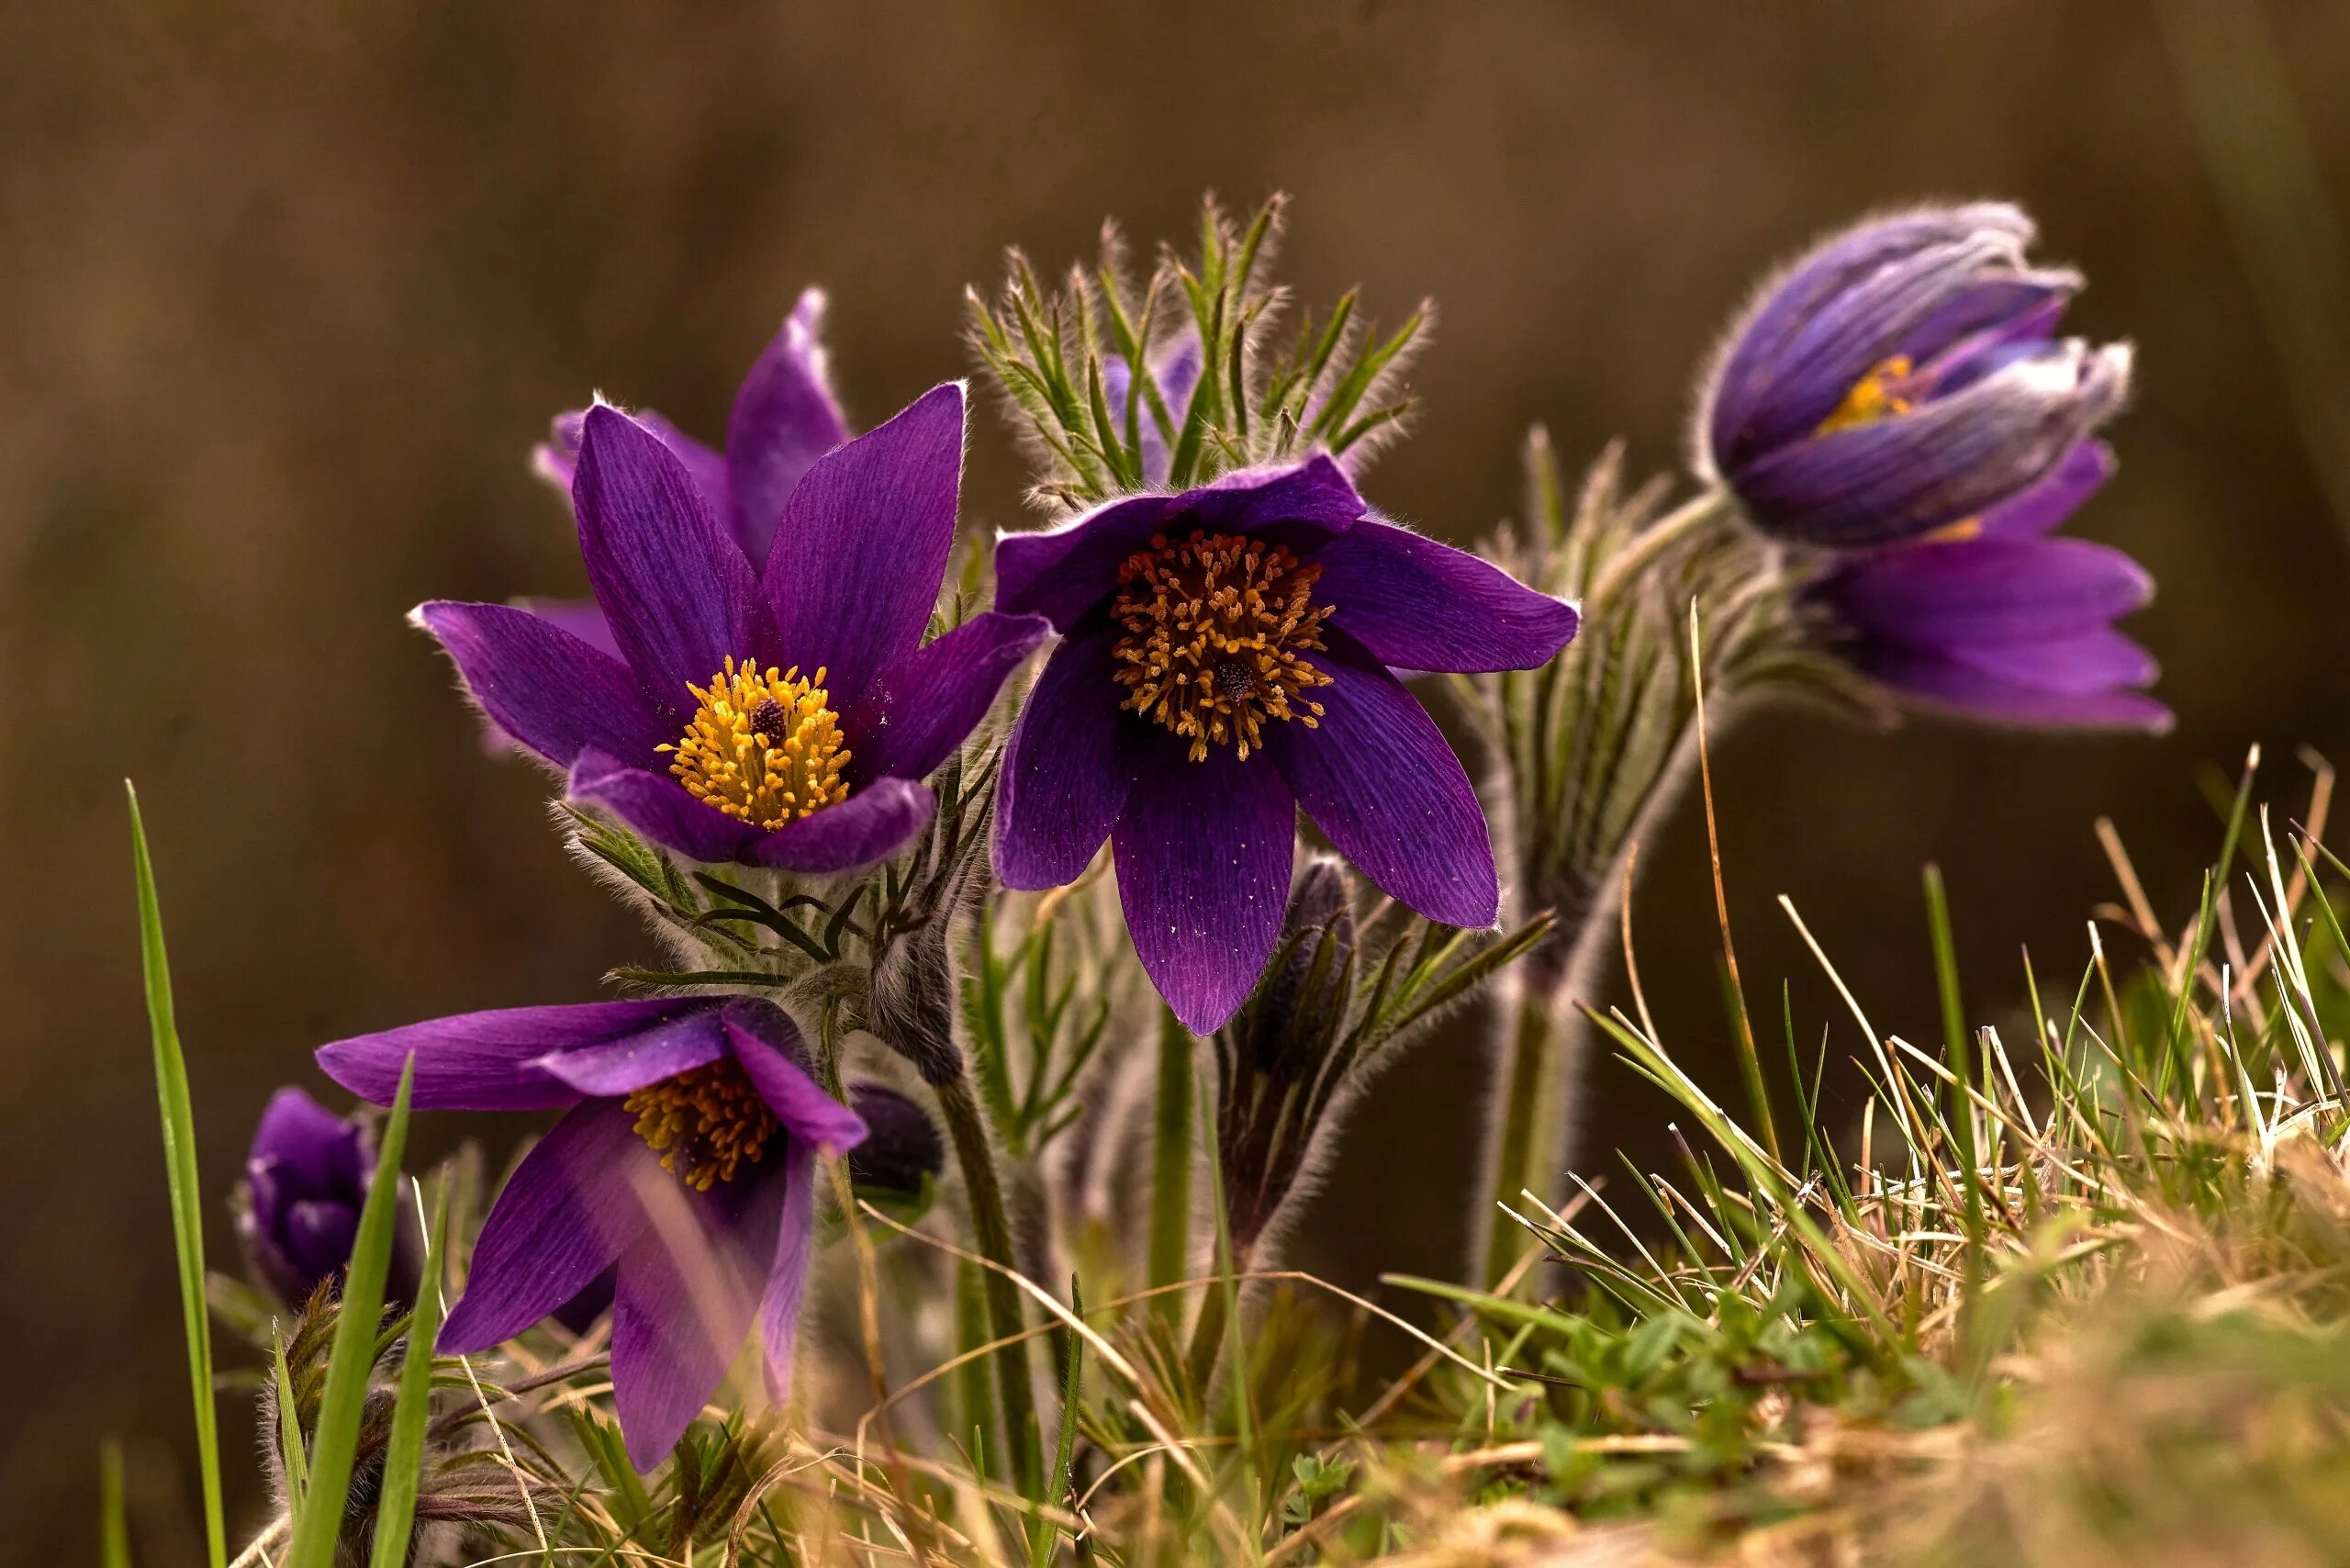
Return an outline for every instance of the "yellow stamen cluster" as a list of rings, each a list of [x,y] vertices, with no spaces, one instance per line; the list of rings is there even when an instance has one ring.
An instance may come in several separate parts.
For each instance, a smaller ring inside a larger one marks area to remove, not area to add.
[[[1259,745],[1264,720],[1295,720],[1315,728],[1325,707],[1302,694],[1332,679],[1299,655],[1325,646],[1320,629],[1333,609],[1311,601],[1320,566],[1300,564],[1291,550],[1244,537],[1195,531],[1179,543],[1159,535],[1121,565],[1112,613],[1125,632],[1113,645],[1117,681],[1129,689],[1124,706],[1191,740],[1190,760],[1205,760],[1211,745],[1236,741],[1240,758]]]
[[[737,1062],[731,1056],[632,1092],[623,1103],[637,1118],[634,1130],[652,1149],[662,1153],[661,1165],[697,1191],[707,1192],[719,1182],[732,1182],[744,1165],[756,1164],[780,1125]]]
[[[701,703],[678,744],[657,748],[675,756],[669,770],[692,795],[731,816],[763,829],[778,829],[845,798],[850,790],[842,773],[849,760],[823,686],[828,671],[818,667],[812,679],[800,679],[797,667],[783,671],[730,658],[707,687],[688,687]]]
[[[1894,355],[1874,367],[1852,386],[1841,403],[1818,426],[1816,433],[1825,434],[1869,424],[1887,417],[1909,412],[1915,404],[1898,390],[1913,373],[1915,367],[1909,355]]]

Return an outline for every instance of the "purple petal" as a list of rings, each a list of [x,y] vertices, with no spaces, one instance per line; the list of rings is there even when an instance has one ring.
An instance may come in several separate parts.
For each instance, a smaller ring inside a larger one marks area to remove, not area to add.
[[[582,551],[597,599],[630,666],[666,700],[685,705],[688,685],[706,685],[729,658],[755,657],[766,642],[754,574],[733,535],[719,523],[711,505],[677,458],[653,431],[615,409],[601,405],[588,412],[574,492]]]
[[[782,1165],[699,1193],[664,1172],[644,1190],[650,1222],[620,1256],[612,1323],[611,1363],[615,1402],[631,1462],[643,1473],[665,1459],[716,1389],[746,1338],[777,1250],[787,1193]]]
[[[779,1407],[789,1399],[797,1327],[813,1249],[814,1216],[814,1159],[810,1147],[797,1143],[786,1153],[783,1175],[783,1204],[776,1249],[762,1300],[759,1319],[766,1384],[771,1401]]]
[[[475,1245],[464,1293],[442,1326],[435,1346],[442,1354],[474,1354],[492,1349],[545,1318],[593,1282],[645,1230],[649,1216],[643,1193],[665,1184],[683,1191],[683,1183],[659,1167],[658,1158],[634,1131],[635,1115],[607,1100],[577,1106],[532,1148],[502,1190]]]
[[[2063,729],[2122,729],[2162,734],[2172,727],[2173,716],[2162,703],[2140,691],[2124,689],[2071,693],[2016,683],[1945,654],[1890,644],[1871,645],[1858,662],[1871,677],[1929,704],[2009,724]]]
[[[2154,587],[2147,574],[2130,557],[2109,547],[2075,538],[1983,539],[1956,543],[1930,543],[1884,553],[1848,564],[1825,584],[1821,594],[1841,618],[1860,632],[1915,646],[1958,648],[2001,642],[2042,642],[2098,629],[2148,602]]]
[[[1196,1033],[1209,1034],[1231,1016],[1255,984],[1277,940],[1287,899],[1294,848],[1295,811],[1290,790],[1267,756],[1239,760],[1234,748],[1215,746],[1203,762],[1189,762],[1183,744],[1169,734],[1152,764],[1139,767],[1112,837],[1119,890],[1130,934],[1144,969],[1178,1018]]]
[[[766,564],[762,586],[786,661],[811,678],[819,667],[826,672],[823,683],[839,701],[854,703],[880,669],[917,646],[935,604],[955,532],[965,424],[964,388],[952,382],[932,390],[880,427],[835,449],[811,465],[783,507],[781,525]]]
[[[2155,660],[2142,645],[2109,626],[2044,641],[1968,644],[1935,650],[2002,680],[2054,693],[2082,695],[2151,685],[2160,673]]]
[[[745,863],[813,875],[830,875],[874,864],[901,850],[927,823],[936,803],[926,785],[902,778],[884,778],[853,792],[845,801],[821,810],[785,827],[756,836],[735,857]]]
[[[709,1008],[707,999],[672,998],[494,1010],[461,1014],[331,1043],[318,1049],[316,1059],[330,1079],[361,1098],[380,1104],[391,1104],[406,1058],[416,1055],[412,1103],[417,1110],[532,1110],[572,1105],[582,1096],[544,1066],[549,1055],[621,1044],[643,1032],[663,1030],[688,1011]]]
[[[1159,400],[1176,431],[1180,432],[1203,363],[1197,329],[1187,328],[1149,353],[1145,365],[1159,392]],[[1167,480],[1171,455],[1165,436],[1147,399],[1131,409],[1142,454],[1143,476],[1147,483],[1162,486]],[[1127,418],[1133,391],[1131,370],[1122,356],[1107,355],[1102,364],[1105,400],[1122,421]]]
[[[1315,600],[1334,605],[1334,620],[1384,665],[1419,670],[1466,672],[1534,668],[1552,659],[1573,635],[1579,620],[1573,606],[1524,587],[1490,562],[1395,525],[1366,519],[1325,547],[1315,560],[1323,571],[1314,589]]]
[[[839,1154],[857,1146],[866,1137],[866,1126],[852,1109],[829,1096],[807,1070],[808,1049],[788,1015],[769,1002],[740,998],[727,1004],[723,1016],[729,1042],[746,1076],[795,1141],[803,1141]]]
[[[764,565],[789,495],[816,459],[848,439],[848,430],[829,386],[825,353],[819,338],[825,297],[812,287],[805,292],[746,376],[738,392],[729,419],[724,461],[731,495],[730,522],[754,567]]]
[[[736,859],[761,836],[759,830],[695,798],[671,777],[632,766],[599,749],[584,750],[572,767],[567,787],[568,799],[601,807],[647,838],[693,860],[714,864]]]
[[[999,787],[991,851],[998,879],[1010,889],[1035,890],[1064,885],[1080,875],[1110,834],[1126,802],[1133,770],[1120,745],[1122,689],[1115,682],[1111,632],[1097,632],[1064,642],[1054,653],[1028,695],[1007,744]]]
[[[726,1036],[719,1016],[722,1002],[712,998],[666,999],[669,1015],[651,1018],[629,1033],[596,1045],[550,1052],[536,1065],[583,1095],[599,1098],[619,1098],[713,1061],[727,1054]]]
[[[632,416],[676,455],[697,488],[710,503],[715,516],[728,515],[728,482],[725,460],[703,443],[688,435],[657,413],[643,409]],[[552,422],[550,442],[533,449],[533,469],[569,496],[576,480],[577,459],[588,409],[564,412]]]
[[[1488,828],[1473,788],[1459,759],[1417,700],[1351,639],[1337,633],[1328,653],[1315,659],[1334,682],[1309,694],[1326,708],[1317,729],[1293,722],[1266,727],[1266,749],[1305,811],[1334,846],[1385,892],[1434,921],[1468,929],[1491,925],[1498,913],[1497,875]]]
[[[513,608],[531,613],[623,664],[625,659],[604,615],[593,599],[564,599],[526,597],[509,601]]]
[[[1982,514],[1981,532],[1985,537],[2026,538],[2044,535],[2062,524],[2115,474],[2117,465],[2111,450],[2104,442],[2087,441],[2076,444],[2046,477]]]
[[[1013,616],[990,611],[980,615],[886,666],[841,722],[853,753],[850,776],[857,784],[887,774],[920,780],[937,768],[986,714],[1004,681],[1050,632],[1049,622],[1039,616]]]
[[[1113,589],[1120,565],[1158,533],[1187,534],[1193,530],[1246,535],[1311,556],[1361,519],[1365,505],[1337,462],[1318,454],[1300,463],[1234,473],[1175,497],[1142,496],[1113,501],[1051,532],[1003,536],[997,545],[998,609],[1012,613],[1043,613],[1064,633]]]
[[[2122,347],[2092,352],[2069,343],[2009,367],[1951,397],[1932,400],[1910,412],[1797,440],[1767,454],[1733,476],[1737,495],[1765,531],[1796,543],[1850,548],[1901,541],[1982,513],[2047,477],[2076,445],[2118,409],[2129,380],[2129,353]]]
[[[676,738],[679,727],[656,712],[630,667],[528,610],[499,605],[431,601],[417,608],[411,619],[439,640],[456,665],[468,691],[492,722],[520,745],[559,766],[569,767],[587,748],[648,758],[656,745]]]
[[[370,1164],[364,1137],[357,1125],[329,1111],[298,1087],[285,1087],[274,1092],[257,1124],[251,1148],[251,1160],[275,1159],[314,1191],[357,1192],[364,1184],[364,1173]]]
[[[279,1229],[286,1257],[313,1282],[348,1266],[360,1213],[350,1203],[314,1199],[297,1202],[287,1208]]]

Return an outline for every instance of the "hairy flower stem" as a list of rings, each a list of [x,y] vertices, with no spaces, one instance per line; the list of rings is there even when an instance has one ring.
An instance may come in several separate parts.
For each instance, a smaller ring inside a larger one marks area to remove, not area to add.
[[[1002,1342],[996,1352],[1000,1400],[1019,1483],[1024,1494],[1034,1496],[1042,1481],[1042,1457],[1024,1320],[1018,1286],[1007,1271],[1019,1269],[1008,1210],[982,1113],[972,1094],[968,1074],[957,1074],[934,1086],[959,1164],[970,1206],[974,1238],[979,1255],[998,1267],[987,1271],[986,1295],[993,1336]]]
[[[1154,1287],[1174,1284],[1184,1278],[1189,1250],[1189,1225],[1192,1201],[1192,1039],[1170,1011],[1162,1008],[1158,1044],[1158,1068],[1147,1283]],[[1154,1311],[1171,1326],[1181,1327],[1183,1293],[1170,1292],[1153,1299]]]

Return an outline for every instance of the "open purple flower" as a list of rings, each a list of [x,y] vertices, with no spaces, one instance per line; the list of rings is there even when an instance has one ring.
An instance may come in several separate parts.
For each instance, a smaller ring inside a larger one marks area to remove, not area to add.
[[[813,1149],[849,1150],[866,1136],[860,1118],[825,1093],[810,1074],[808,1050],[786,1014],[760,1000],[707,996],[502,1010],[465,1014],[329,1044],[317,1053],[326,1073],[363,1099],[388,1103],[412,1052],[414,1108],[488,1111],[569,1109],[508,1181],[476,1240],[466,1288],[440,1331],[442,1353],[468,1354],[490,1350],[564,1307],[611,1270],[614,1288],[611,1363],[615,1402],[632,1463],[647,1471],[672,1449],[720,1383],[756,1317],[770,1394],[784,1398],[813,1237]]]
[[[1289,892],[1297,806],[1382,890],[1434,920],[1468,928],[1490,924],[1498,912],[1494,858],[1478,797],[1458,758],[1393,670],[1472,671],[1532,667],[1553,657],[1575,632],[1575,609],[1523,587],[1487,562],[1372,517],[1337,463],[1319,454],[1294,465],[1234,473],[1202,489],[1115,499],[1054,532],[1006,537],[998,545],[999,603],[1006,611],[1043,613],[1063,635],[1015,724],[1001,780],[993,853],[1000,879],[1023,890],[1070,882],[1110,838],[1127,923],[1142,964],[1181,1020],[1201,1033],[1223,1024],[1249,992],[1277,938]]]
[[[2014,207],[1983,204],[1919,211],[1865,222],[1818,246],[1762,292],[1729,338],[1708,382],[1698,423],[1699,465],[1727,486],[1762,532],[1800,544],[1866,547],[1910,538],[1983,514],[2038,484],[2120,407],[2127,392],[2131,354],[2126,343],[2096,348],[2052,335],[2080,275],[2024,263],[2034,226]]]
[[[741,384],[727,422],[723,451],[714,451],[648,409],[633,416],[676,454],[723,527],[732,531],[755,569],[764,566],[787,498],[816,459],[849,439],[849,430],[830,383],[828,358],[820,336],[825,300],[821,289],[806,289]],[[574,409],[554,418],[550,441],[533,449],[533,467],[567,496],[571,493],[588,409]],[[524,605],[617,657],[621,655],[601,612],[592,601],[525,600]]]
[[[964,388],[953,383],[934,388],[882,426],[815,459],[778,502],[773,543],[760,569],[677,454],[648,425],[600,404],[584,416],[572,489],[583,555],[617,657],[540,614],[511,606],[429,601],[413,617],[443,644],[481,710],[513,741],[568,772],[570,797],[607,810],[645,837],[697,862],[742,862],[815,875],[843,871],[887,857],[921,828],[934,803],[923,782],[982,718],[1002,682],[1047,630],[1038,618],[985,612],[925,646],[922,643],[953,544],[964,428]]]
[[[1811,591],[1839,626],[1844,654],[1862,673],[1922,701],[2007,722],[2031,725],[2167,729],[2172,715],[2143,690],[2157,674],[2152,655],[2111,623],[2151,599],[2152,579],[2132,558],[2105,545],[2049,535],[2112,475],[2114,459],[2101,442],[2080,444],[2042,481],[1971,521],[1882,551],[1853,553],[1830,566]]]
[[[339,1280],[346,1269],[376,1162],[373,1142],[364,1123],[336,1115],[298,1087],[277,1090],[256,1126],[235,1214],[240,1240],[252,1273],[288,1306],[302,1306],[322,1282]],[[397,1225],[386,1290],[387,1301],[412,1302],[418,1286],[420,1261],[413,1226]]]

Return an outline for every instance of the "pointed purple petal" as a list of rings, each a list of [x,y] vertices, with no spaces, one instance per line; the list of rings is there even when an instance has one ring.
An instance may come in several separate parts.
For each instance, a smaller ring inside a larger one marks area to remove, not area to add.
[[[648,1215],[639,1190],[664,1184],[683,1189],[633,1129],[636,1117],[615,1102],[582,1104],[564,1118],[528,1153],[500,1193],[474,1248],[465,1292],[442,1325],[435,1348],[442,1354],[473,1354],[491,1349],[543,1320],[594,1282],[645,1229]]]
[[[753,1084],[795,1141],[803,1141],[840,1154],[860,1144],[866,1134],[865,1125],[853,1110],[829,1096],[807,1070],[808,1049],[788,1015],[772,1004],[748,998],[728,1002],[723,1017],[733,1054]]]
[[[643,836],[690,859],[709,864],[734,860],[761,837],[760,831],[696,799],[671,777],[631,765],[599,749],[584,750],[572,767],[567,787],[568,799],[601,807]]]
[[[535,1065],[585,1096],[621,1099],[635,1091],[714,1061],[726,1054],[726,1036],[719,1018],[721,1000],[706,998],[663,999],[670,1010],[666,1015],[648,1014],[641,1025],[601,1043],[549,1052]]]
[[[685,1012],[710,1006],[707,999],[666,999],[500,1009],[461,1014],[331,1043],[318,1049],[316,1059],[330,1078],[360,1098],[380,1104],[391,1104],[407,1056],[416,1055],[412,1103],[417,1110],[532,1110],[572,1105],[581,1094],[545,1069],[549,1054],[610,1046],[669,1024]]]
[[[2050,692],[2076,695],[2149,686],[2160,672],[2151,654],[2133,640],[2110,627],[2101,627],[2045,641],[1965,644],[1934,650],[1998,678]]]
[[[735,857],[745,863],[813,875],[831,875],[874,864],[901,850],[927,824],[936,802],[926,785],[904,778],[884,778],[853,792],[845,801],[821,810],[785,827],[755,837]]]
[[[728,483],[724,459],[651,409],[639,409],[632,417],[677,456],[695,486],[711,505],[714,515],[727,516]],[[550,441],[533,449],[534,471],[569,497],[576,479],[578,454],[588,410],[577,409],[560,414],[552,421]]]
[[[763,566],[789,495],[815,460],[848,439],[848,431],[828,382],[827,358],[819,336],[824,303],[822,291],[807,289],[742,383],[729,418],[724,461],[731,494],[730,521],[753,566]]]
[[[796,1142],[785,1156],[783,1204],[776,1249],[764,1291],[759,1317],[766,1385],[770,1400],[779,1407],[789,1399],[797,1328],[813,1249],[814,1218],[814,1158],[810,1147]]]
[[[1928,704],[2008,724],[2060,729],[2120,729],[2158,734],[2171,729],[2174,717],[2162,703],[2140,691],[2128,689],[2079,692],[2054,691],[2009,680],[1942,653],[1879,644],[1865,650],[1857,663],[1873,678]]]
[[[439,640],[455,664],[468,691],[488,718],[517,743],[559,766],[567,767],[590,747],[621,756],[650,757],[654,746],[676,738],[678,727],[657,713],[630,667],[528,610],[499,605],[431,601],[413,611],[414,622]]]
[[[249,1157],[251,1160],[274,1159],[314,1190],[357,1191],[366,1160],[363,1136],[356,1125],[330,1112],[301,1088],[288,1086],[274,1092],[256,1126]]]
[[[1010,889],[1035,890],[1063,885],[1079,877],[1099,850],[1125,804],[1133,770],[1120,745],[1122,689],[1115,684],[1111,633],[1098,632],[1066,641],[1055,651],[1024,703],[1006,748],[999,787],[992,850],[997,876]]]
[[[853,704],[881,668],[917,646],[934,606],[954,539],[965,427],[964,388],[951,382],[929,392],[884,424],[817,459],[789,495],[761,584],[786,662],[811,678],[820,667],[836,701]]]
[[[1860,632],[1915,646],[1955,648],[2001,642],[2042,642],[2099,628],[2149,601],[2154,585],[2144,570],[2121,551],[2086,541],[2060,536],[2047,539],[1990,539],[1919,544],[1852,562],[1823,586],[1823,596],[1841,619]]]
[[[998,610],[1013,613],[1041,613],[1066,634],[1093,605],[1112,593],[1118,566],[1136,551],[1144,547],[1174,507],[1174,498],[1152,495],[1113,500],[1053,531],[1000,536],[995,552]]]
[[[2044,535],[2057,528],[2112,477],[2117,466],[2111,449],[2102,441],[2086,441],[2076,445],[2046,477],[1982,514],[1981,534],[1995,538],[2027,538]]]
[[[1112,837],[1121,900],[1136,950],[1147,973],[1179,1019],[1196,1033],[1209,1034],[1231,1016],[1253,988],[1278,937],[1291,880],[1295,814],[1292,794],[1270,759],[1259,755],[1239,761],[1233,747],[1214,747],[1203,762],[1189,761],[1183,743],[1169,735],[1152,764],[1139,767]]]
[[[534,615],[624,665],[625,659],[604,615],[593,599],[565,599],[528,597],[510,600],[511,607]]]
[[[1550,660],[1574,634],[1579,619],[1572,606],[1522,586],[1498,567],[1478,557],[1390,523],[1366,519],[1332,542],[1315,558],[1322,570],[1312,597],[1334,607],[1334,620],[1384,665],[1419,670],[1468,672],[1534,668]]]
[[[1328,652],[1315,658],[1334,682],[1309,694],[1326,709],[1317,729],[1293,722],[1266,727],[1266,749],[1308,814],[1334,846],[1385,892],[1434,921],[1468,929],[1491,925],[1498,913],[1497,875],[1487,823],[1465,768],[1419,702],[1360,645],[1337,633]]]
[[[611,1362],[615,1403],[631,1462],[643,1473],[665,1459],[717,1388],[745,1340],[775,1256],[787,1194],[782,1164],[699,1193],[656,1167],[643,1193],[650,1222],[621,1255],[613,1309]]]
[[[841,722],[852,750],[851,778],[858,783],[888,774],[920,780],[937,768],[987,713],[1003,682],[1051,631],[1041,616],[1014,616],[986,611],[883,669]]]
[[[599,406],[588,413],[574,490],[583,554],[599,604],[631,666],[664,700],[690,708],[688,685],[706,685],[731,658],[755,657],[766,645],[755,577],[739,546],[682,464],[655,432],[610,407]]]

